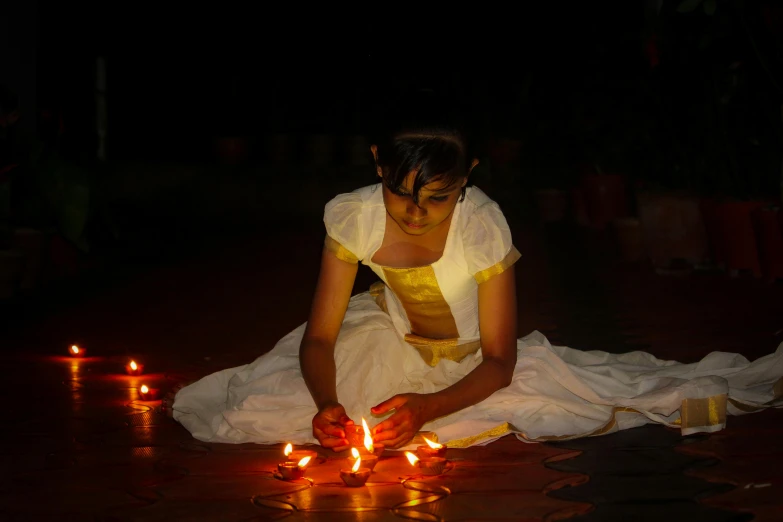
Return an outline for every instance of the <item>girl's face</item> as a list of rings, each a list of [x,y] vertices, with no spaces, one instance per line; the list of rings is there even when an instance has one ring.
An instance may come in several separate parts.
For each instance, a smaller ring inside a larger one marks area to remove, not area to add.
[[[461,190],[467,181],[467,177],[448,187],[437,180],[421,188],[418,204],[414,202],[411,192],[416,172],[411,172],[407,177],[396,194],[382,183],[384,203],[388,214],[401,229],[409,235],[422,236],[442,225],[449,218],[461,196]]]

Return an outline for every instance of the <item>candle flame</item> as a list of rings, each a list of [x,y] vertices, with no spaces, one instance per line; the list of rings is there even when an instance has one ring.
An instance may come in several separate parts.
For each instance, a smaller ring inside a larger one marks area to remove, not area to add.
[[[410,463],[410,464],[415,466],[417,461],[420,459],[414,454],[406,450],[405,455]]]
[[[373,453],[374,449],[372,437],[370,435],[370,431],[364,418],[362,416],[362,423],[364,431],[364,444],[369,453]]]
[[[435,449],[439,449],[443,447],[443,445],[436,442],[431,441],[425,437],[422,437],[427,444],[428,444],[430,448]]]
[[[308,464],[311,459],[311,456],[307,456],[303,458],[298,462],[298,467],[303,468]]]
[[[352,472],[355,473],[359,470],[360,465],[361,461],[361,458],[357,458],[357,459],[352,468]]]
[[[77,354],[81,351],[80,350],[78,346],[74,345],[72,345],[71,348],[72,353]]]
[[[351,448],[351,453],[353,457],[353,458],[357,459],[360,458],[360,455],[357,449],[355,448]]]
[[[130,364],[130,368],[134,371],[136,371],[138,367],[135,361],[131,360]]]
[[[140,389],[140,392],[144,394],[148,393],[149,389],[146,385],[142,385]]]
[[[293,450],[292,445],[293,444],[289,443],[285,446],[284,452],[285,456],[291,455],[289,454],[292,453]]]

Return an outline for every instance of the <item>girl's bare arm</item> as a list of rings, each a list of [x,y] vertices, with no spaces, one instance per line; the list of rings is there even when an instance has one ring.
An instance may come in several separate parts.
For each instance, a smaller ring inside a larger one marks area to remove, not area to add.
[[[334,348],[350,298],[358,268],[357,264],[344,261],[338,258],[324,247],[319,276],[308,321],[300,348],[300,363],[303,377],[319,411],[329,404],[338,403],[336,388],[336,370],[334,358]]]

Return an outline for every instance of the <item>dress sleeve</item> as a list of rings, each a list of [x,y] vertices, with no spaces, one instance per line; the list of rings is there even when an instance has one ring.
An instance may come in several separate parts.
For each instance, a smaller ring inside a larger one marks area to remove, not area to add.
[[[480,206],[469,219],[463,234],[463,243],[468,269],[478,283],[480,284],[503,272],[514,264],[521,256],[513,244],[510,230],[504,215],[496,203],[492,202]]]
[[[325,247],[340,259],[352,263],[356,263],[363,258],[364,250],[361,245],[362,231],[362,202],[361,195],[357,193],[339,194],[325,205],[324,222],[326,230]]]

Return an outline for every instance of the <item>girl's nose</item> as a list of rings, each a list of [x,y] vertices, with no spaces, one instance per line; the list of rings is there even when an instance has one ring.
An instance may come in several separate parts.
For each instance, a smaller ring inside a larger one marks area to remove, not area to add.
[[[408,214],[413,217],[424,217],[427,213],[426,209],[418,205],[411,201],[408,206],[407,211]]]

